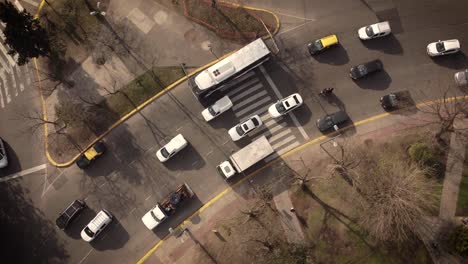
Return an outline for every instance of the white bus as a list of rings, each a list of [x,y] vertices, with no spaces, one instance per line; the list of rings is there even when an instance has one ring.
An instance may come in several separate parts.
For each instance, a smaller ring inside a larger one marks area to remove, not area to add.
[[[226,85],[229,80],[236,79],[269,59],[270,51],[261,38],[259,38],[240,49],[212,66],[189,79],[189,84],[194,94],[202,104],[207,104],[218,99],[223,96],[230,87]]]

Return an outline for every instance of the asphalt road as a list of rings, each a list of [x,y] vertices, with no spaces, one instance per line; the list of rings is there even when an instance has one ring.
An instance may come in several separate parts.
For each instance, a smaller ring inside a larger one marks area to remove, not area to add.
[[[321,134],[315,127],[315,120],[329,112],[344,108],[354,122],[383,112],[377,99],[388,92],[407,91],[415,103],[440,97],[444,89],[453,84],[453,75],[457,70],[468,67],[464,43],[468,43],[468,18],[463,11],[468,9],[468,3],[461,1],[381,1],[374,1],[370,7],[361,1],[273,1],[254,1],[254,5],[275,6],[277,13],[289,15],[284,20],[290,21],[276,37],[282,52],[236,83],[237,88],[230,95],[235,105],[233,109],[209,123],[203,122],[200,107],[185,83],[157,100],[105,137],[108,152],[89,169],[82,171],[75,166],[62,170],[48,168],[45,182],[38,177],[26,177],[13,180],[24,188],[35,190],[30,196],[35,206],[43,212],[43,218],[53,222],[58,213],[75,198],[85,198],[90,208],[82,214],[67,232],[51,229],[68,256],[62,259],[70,263],[96,263],[104,261],[115,263],[135,262],[166,234],[169,227],[174,227],[212,197],[228,186],[216,172],[214,168],[232,152],[246,145],[253,139],[263,134],[269,138],[276,151],[281,154]],[[196,193],[196,198],[153,232],[145,229],[140,218],[159,200],[183,182],[187,182]],[[88,244],[80,239],[79,231],[103,207],[114,213],[115,220],[94,243]],[[281,97],[294,92],[302,93],[306,104],[281,120],[270,120],[265,113],[267,107]],[[227,133],[228,129],[252,114],[261,114],[265,127],[238,143],[232,142]],[[435,59],[426,56],[426,46],[429,42],[457,37],[461,42],[464,53]],[[389,19],[394,31],[393,36],[362,43],[357,37],[357,29],[362,26]],[[189,146],[164,165],[155,158],[155,151],[180,132],[191,142]],[[382,59],[385,70],[357,83],[348,77],[349,67],[376,58]],[[341,45],[312,58],[307,52],[306,44],[310,41],[332,33],[338,34]],[[325,87],[335,87],[335,96],[329,101],[317,97],[317,93]],[[9,125],[5,133],[15,133],[16,129]],[[27,148],[19,145],[18,152]]]

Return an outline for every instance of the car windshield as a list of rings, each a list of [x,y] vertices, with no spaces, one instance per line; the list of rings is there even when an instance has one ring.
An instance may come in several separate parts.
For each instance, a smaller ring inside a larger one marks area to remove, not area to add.
[[[357,67],[360,74],[363,75],[367,74],[367,69],[364,65],[360,65]]]
[[[164,146],[161,150],[161,155],[166,158],[170,156],[170,154]]]
[[[313,45],[315,50],[321,50],[323,48],[323,44],[322,44],[321,40],[316,40]]]
[[[286,110],[282,103],[283,102],[278,102],[275,107],[276,107],[276,108],[279,113],[282,113]]]
[[[86,228],[84,230],[87,235],[92,238],[93,236],[94,238],[95,233],[91,231],[88,227],[84,227]]]
[[[243,131],[241,126],[240,125],[236,127],[236,131],[238,134],[239,135],[243,135],[244,133],[244,131]]]
[[[252,121],[254,125],[254,126],[258,126],[259,124],[258,120],[255,118],[253,118]]]
[[[438,52],[442,52],[445,51],[445,47],[443,42],[437,42],[436,44],[436,48]]]
[[[374,34],[373,30],[371,26],[367,26],[365,29],[366,33],[369,37],[372,37]]]
[[[2,152],[0,150],[0,160],[2,160],[4,156]]]
[[[213,106],[211,106],[208,108],[208,112],[213,116],[216,116],[219,112],[215,110]]]
[[[154,213],[153,211],[150,211],[150,213],[154,220],[158,221],[162,221],[159,219],[158,218]]]

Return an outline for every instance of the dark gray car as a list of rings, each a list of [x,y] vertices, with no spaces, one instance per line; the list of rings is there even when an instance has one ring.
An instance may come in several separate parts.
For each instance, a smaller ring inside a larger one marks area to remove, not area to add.
[[[324,116],[324,117],[317,120],[316,123],[317,128],[322,132],[326,132],[334,127],[334,125],[338,125],[343,123],[350,119],[349,118],[345,111],[340,110],[340,111]]]
[[[455,76],[455,81],[458,86],[464,86],[468,85],[468,69],[464,69],[466,70],[455,73],[454,78]]]
[[[358,79],[362,78],[372,73],[380,71],[383,69],[383,65],[381,61],[377,59],[372,61],[355,66],[350,69],[350,77],[355,80]]]

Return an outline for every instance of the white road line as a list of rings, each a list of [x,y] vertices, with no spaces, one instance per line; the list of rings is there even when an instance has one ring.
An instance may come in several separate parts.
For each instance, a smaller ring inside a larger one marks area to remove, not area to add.
[[[178,131],[184,126],[182,126],[178,128],[175,130]]]
[[[46,168],[46,164],[42,164],[32,168],[21,171],[17,173],[13,174],[0,178],[0,182],[4,182],[20,177],[25,176],[32,173],[42,170]]]
[[[270,138],[269,137],[269,142],[273,145],[271,146],[275,145],[273,143],[274,141],[279,139],[284,136],[289,134],[293,136],[290,129],[286,129],[284,130],[279,133],[274,135]]]
[[[272,133],[272,134],[277,131],[283,129],[284,129],[287,124],[284,122],[279,124],[278,125],[271,128],[269,128],[270,133]]]
[[[24,9],[21,4],[20,4],[18,0],[16,0],[15,3],[14,3],[19,11],[23,11]]]
[[[277,121],[275,119],[271,119],[266,122],[263,123],[268,127],[269,127],[274,124],[277,124]]]
[[[45,175],[44,186],[43,191],[41,195],[41,198],[47,193],[51,186],[53,186],[54,183],[62,176],[65,171],[60,171],[59,175],[49,184],[48,185],[47,172]]]
[[[251,86],[257,83],[261,85],[258,78],[254,78],[242,84],[236,88],[228,92],[228,96],[233,96],[237,94],[246,88]],[[233,86],[239,83],[240,82],[235,82],[237,83],[234,83],[230,86]]]
[[[1,86],[3,85],[0,85],[0,104],[3,109],[5,106],[3,95],[2,89]]]
[[[269,84],[273,89],[273,90],[278,97],[279,98],[283,98],[281,94],[276,86],[268,73],[263,66],[262,64],[260,67],[259,67],[262,72],[267,80],[267,81]],[[299,123],[297,119],[293,113],[291,111],[289,114],[294,124],[299,130],[300,132],[307,141],[309,138],[309,137],[302,126]]]
[[[291,144],[290,144],[284,148],[283,148],[276,152],[280,155],[281,155],[287,152],[300,145],[300,143],[301,142],[297,141],[295,142]]]
[[[196,166],[194,165],[198,164],[198,161],[196,161],[192,163],[192,166]]]
[[[265,134],[265,132],[269,132],[268,131],[267,127],[263,126],[261,128],[253,131],[254,132],[249,133],[249,137],[252,138],[254,139],[252,140],[255,140]]]
[[[208,152],[205,156],[208,156],[212,154],[214,152],[212,150]]]
[[[5,71],[1,70],[0,71],[0,77],[2,80],[6,98],[6,102],[9,103],[11,102],[11,96],[8,89],[8,83],[7,78],[5,74]]]
[[[81,260],[78,264],[81,264],[90,254],[94,249],[91,249]]]
[[[130,214],[136,210],[136,208],[134,208],[129,212]]]
[[[105,182],[98,187],[102,187],[108,183],[106,182]]]
[[[272,144],[272,147],[275,149],[281,149],[281,147],[292,141],[296,140],[295,136],[293,135],[290,136],[280,141],[275,144]]]
[[[2,52],[5,56],[9,62],[11,66],[15,66],[16,64],[16,62],[12,59],[10,55],[8,55],[8,53],[6,49],[5,48],[1,42],[0,45],[0,51],[2,51]]]
[[[235,111],[244,106],[259,98],[264,96],[267,95],[267,91],[266,90],[262,90],[254,95],[249,97],[241,102],[237,104],[236,104],[232,107],[233,111]]]
[[[22,1],[34,6],[37,7],[39,6],[39,3],[35,2],[31,0],[22,0]]]
[[[271,101],[271,99],[270,97],[266,97],[258,101],[254,104],[250,105],[247,107],[238,112],[235,112],[235,115],[238,117],[242,116],[250,111],[251,111],[262,105]],[[261,112],[262,112],[266,109],[267,109],[269,105],[267,105],[263,107]]]
[[[28,86],[28,88],[31,84],[32,83],[31,76],[29,73],[29,69],[27,65],[20,68],[21,70],[22,68],[23,76],[24,74],[27,78],[26,77],[26,82]]]
[[[18,69],[17,69],[16,65],[13,69],[14,69],[15,75],[16,76],[18,76],[18,79],[17,79],[19,83],[21,93],[23,90],[24,92],[24,87],[25,89],[23,82],[19,79],[23,79],[24,78],[19,78],[20,74],[19,76],[19,72],[22,72]]]
[[[12,69],[12,73],[10,75],[12,81],[12,85],[14,90],[15,97],[18,96],[18,91],[16,81],[16,75],[18,74],[15,74],[16,70],[16,67],[13,67]]]
[[[149,197],[150,199],[152,195],[149,195],[149,196],[145,198],[145,201],[149,199]]]
[[[230,96],[232,102],[235,103],[235,102],[249,94],[250,94],[259,89],[263,87],[264,86],[260,83],[257,84],[237,95],[231,98]]]

